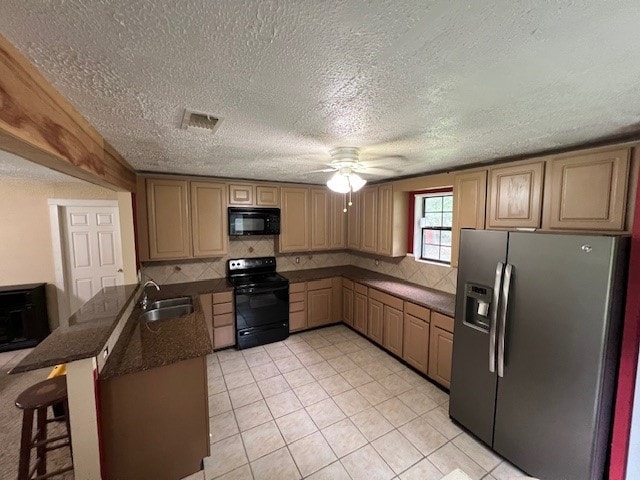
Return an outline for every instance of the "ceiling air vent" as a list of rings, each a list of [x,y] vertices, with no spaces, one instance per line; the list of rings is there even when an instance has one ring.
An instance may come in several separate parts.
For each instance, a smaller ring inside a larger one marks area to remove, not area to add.
[[[220,124],[222,119],[211,114],[197,112],[185,109],[181,125],[181,129],[190,129],[209,130],[212,134],[216,131]]]

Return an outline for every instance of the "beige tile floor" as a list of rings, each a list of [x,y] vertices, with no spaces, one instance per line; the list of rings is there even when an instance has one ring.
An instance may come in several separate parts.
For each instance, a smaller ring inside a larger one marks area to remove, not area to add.
[[[205,471],[190,476],[188,480],[235,479],[364,479],[438,480],[450,474],[457,477],[459,469],[472,479],[500,480],[528,478],[521,472],[469,436],[449,420],[447,394],[370,342],[344,326],[333,326],[290,336],[286,341],[241,351],[225,350],[209,356],[208,363],[211,442],[211,456],[205,460]]]

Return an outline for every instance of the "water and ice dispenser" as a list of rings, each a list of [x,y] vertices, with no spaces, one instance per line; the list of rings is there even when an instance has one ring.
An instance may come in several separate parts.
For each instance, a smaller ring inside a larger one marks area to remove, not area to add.
[[[489,331],[490,325],[489,315],[493,292],[493,288],[483,285],[471,283],[465,283],[465,298],[464,323],[474,327],[485,331]]]

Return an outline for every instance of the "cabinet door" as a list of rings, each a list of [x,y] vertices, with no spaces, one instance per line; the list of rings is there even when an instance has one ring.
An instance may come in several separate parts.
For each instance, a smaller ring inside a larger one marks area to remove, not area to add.
[[[403,329],[404,325],[403,316],[403,312],[384,304],[383,331],[383,346],[391,352],[400,357],[402,356],[403,346]]]
[[[452,249],[451,266],[457,266],[459,249],[460,229],[465,228],[484,229],[485,225],[485,214],[486,192],[487,174],[486,170],[457,174],[455,176],[453,194],[454,209],[452,235]]]
[[[226,195],[226,186],[221,183],[199,182],[191,182],[191,199],[193,256],[200,257],[223,255],[227,254],[228,237],[226,207],[225,201]]]
[[[345,205],[344,195],[338,194],[330,194],[330,241],[329,248],[334,249],[342,249],[346,248],[346,235],[347,215],[344,211]]]
[[[367,335],[367,297],[360,293],[354,293],[354,328],[363,334]]]
[[[361,233],[360,250],[372,253],[377,253],[378,227],[378,216],[377,212],[378,206],[378,191],[377,187],[370,187],[362,190],[361,198]]]
[[[253,197],[253,185],[249,184],[229,184],[229,205],[253,205],[254,200]]]
[[[450,388],[453,339],[453,334],[438,327],[432,324],[430,331],[429,360],[428,375],[433,379],[447,388]]]
[[[257,185],[255,189],[256,199],[256,205],[262,207],[276,207],[280,205],[279,201],[280,199],[279,190],[278,186]]]
[[[354,322],[354,304],[353,306],[354,298],[354,294],[353,290],[343,287],[342,293],[343,303],[342,305],[343,309],[343,319],[346,324],[353,326]]]
[[[553,159],[548,164],[549,171],[545,199],[545,205],[549,212],[548,227],[552,229],[571,230],[624,230],[630,155],[630,149],[619,149],[611,151]]]
[[[151,259],[185,258],[191,256],[191,242],[188,207],[188,181],[157,179],[147,179],[147,202],[149,229],[149,255]]]
[[[354,250],[360,250],[361,226],[361,200],[362,196],[360,191],[352,194],[351,198],[352,200],[352,205],[347,207],[348,208],[347,217],[347,248]]]
[[[329,192],[325,187],[321,189],[311,189],[311,250],[325,250],[329,249],[330,241],[330,205]]]
[[[377,249],[378,253],[388,256],[392,256],[393,252],[393,189],[392,185],[385,185],[378,188],[378,228]]]
[[[332,306],[331,302],[332,292],[332,288],[326,288],[322,289],[310,291],[307,294],[308,327],[315,327],[332,323]]]
[[[281,232],[279,239],[280,252],[293,252],[308,251],[310,246],[309,223],[308,215],[309,195],[309,189],[305,188],[283,187],[281,190]]]
[[[383,321],[384,313],[383,304],[376,300],[369,298],[368,301],[368,320],[367,335],[369,338],[377,343],[382,344],[383,338]]]
[[[420,371],[426,374],[428,373],[429,331],[429,323],[405,312],[404,319],[404,332],[403,359],[408,363]]]
[[[543,178],[544,170],[544,161],[522,164],[516,164],[494,167],[489,170],[489,203],[487,215],[489,228],[509,228],[514,227],[539,228],[541,224]]]

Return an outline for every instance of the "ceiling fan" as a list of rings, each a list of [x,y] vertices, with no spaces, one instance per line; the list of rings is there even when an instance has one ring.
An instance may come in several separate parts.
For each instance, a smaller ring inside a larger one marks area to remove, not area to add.
[[[386,175],[390,173],[397,173],[396,170],[371,166],[371,162],[361,162],[359,159],[359,148],[355,147],[337,147],[329,151],[332,161],[327,164],[329,168],[312,171],[308,173],[323,173],[336,172],[327,182],[329,189],[338,193],[349,193],[358,191],[366,184],[366,180],[361,177],[358,173],[369,173],[375,175]]]

